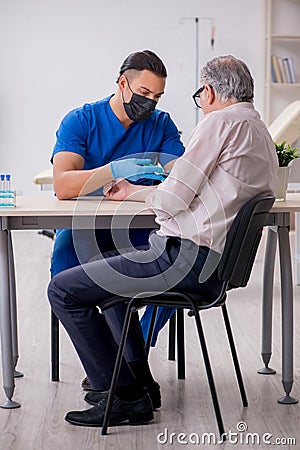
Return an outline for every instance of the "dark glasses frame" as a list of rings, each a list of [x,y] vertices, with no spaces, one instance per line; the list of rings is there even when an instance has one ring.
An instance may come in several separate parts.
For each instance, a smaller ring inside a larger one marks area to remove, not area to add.
[[[200,95],[201,91],[202,93],[205,88],[205,85],[201,87],[192,95],[193,101],[194,99],[195,105],[199,108],[201,108],[200,104],[198,103],[200,99],[199,95]]]

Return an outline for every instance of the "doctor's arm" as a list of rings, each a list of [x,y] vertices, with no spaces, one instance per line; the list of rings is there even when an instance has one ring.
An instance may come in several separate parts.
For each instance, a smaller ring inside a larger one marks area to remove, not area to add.
[[[53,159],[54,167],[53,175],[54,181],[54,187],[57,197],[62,200],[89,194],[113,180],[119,178],[128,178],[135,177],[140,178],[144,176],[156,177],[155,172],[163,169],[159,169],[150,164],[152,160],[145,158],[130,158],[119,160],[115,160],[103,166],[88,170],[84,170],[84,160],[82,156],[71,152],[64,151],[56,154]]]
[[[109,164],[101,167],[89,170],[83,170],[84,164],[84,160],[82,156],[71,152],[58,152],[53,159],[53,181],[55,193],[60,200],[72,198],[81,195],[86,195],[109,182],[113,179],[111,169]]]

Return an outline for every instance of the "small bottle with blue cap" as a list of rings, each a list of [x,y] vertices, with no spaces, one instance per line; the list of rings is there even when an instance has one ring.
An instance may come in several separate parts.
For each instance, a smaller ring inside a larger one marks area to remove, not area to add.
[[[0,206],[5,206],[5,174],[1,174],[0,177],[0,184],[1,182],[0,189]]]
[[[0,174],[0,207],[15,207],[16,203],[15,198],[15,191],[11,189],[11,175],[9,174]]]

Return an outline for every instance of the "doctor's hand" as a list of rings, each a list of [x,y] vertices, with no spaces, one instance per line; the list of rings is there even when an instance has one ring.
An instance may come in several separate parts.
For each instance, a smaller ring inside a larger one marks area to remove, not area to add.
[[[126,159],[118,160],[110,162],[110,167],[112,175],[115,179],[120,178],[124,178],[128,179],[132,181],[136,181],[141,178],[159,179],[159,174],[163,173],[163,169],[152,164],[151,159],[130,158]]]

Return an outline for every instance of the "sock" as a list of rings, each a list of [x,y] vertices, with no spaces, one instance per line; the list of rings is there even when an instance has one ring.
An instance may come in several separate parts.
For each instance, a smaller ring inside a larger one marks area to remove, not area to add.
[[[133,361],[128,363],[136,378],[137,383],[141,386],[145,386],[151,384],[155,382],[151,373],[149,365],[147,360],[145,361]]]
[[[137,382],[136,380],[131,383],[127,385],[121,386],[117,386],[116,391],[116,395],[121,399],[129,402],[138,400],[144,397],[145,395],[141,387]]]

